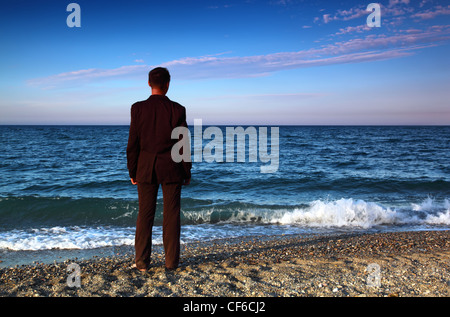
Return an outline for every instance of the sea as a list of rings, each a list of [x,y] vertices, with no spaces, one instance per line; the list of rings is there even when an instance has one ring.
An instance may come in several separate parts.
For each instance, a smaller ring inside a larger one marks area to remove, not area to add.
[[[450,126],[278,126],[279,135],[268,133],[268,153],[272,144],[278,143],[277,168],[269,173],[263,173],[261,167],[270,163],[261,159],[251,160],[252,149],[249,138],[235,140],[236,152],[240,141],[246,147],[245,160],[194,160],[191,183],[182,189],[181,238],[183,244],[194,242],[199,243],[258,236],[270,238],[293,234],[320,234],[439,230],[448,230],[450,226]],[[138,208],[137,188],[130,181],[125,160],[129,126],[0,126],[0,267],[40,262],[61,261],[67,258],[115,254],[124,247],[132,251]],[[157,247],[162,245],[162,193],[160,188],[152,242]],[[202,135],[202,149],[208,148],[212,139]],[[218,126],[222,131],[226,135],[226,126]],[[222,147],[225,153],[226,139]],[[209,127],[203,125],[202,132]],[[194,139],[194,129],[190,127]]]

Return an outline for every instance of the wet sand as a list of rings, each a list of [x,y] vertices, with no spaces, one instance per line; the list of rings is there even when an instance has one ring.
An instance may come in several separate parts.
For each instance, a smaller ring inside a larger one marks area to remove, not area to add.
[[[180,267],[171,273],[164,270],[164,255],[161,249],[154,252],[150,269],[144,273],[131,269],[133,254],[91,258],[87,260],[74,259],[47,264],[24,265],[0,269],[0,296],[27,297],[323,297],[448,297],[450,293],[450,231],[420,231],[410,232],[366,234],[303,235],[231,239],[205,243],[183,244]],[[76,273],[67,271],[68,266],[73,263],[79,266],[79,288],[75,277]]]

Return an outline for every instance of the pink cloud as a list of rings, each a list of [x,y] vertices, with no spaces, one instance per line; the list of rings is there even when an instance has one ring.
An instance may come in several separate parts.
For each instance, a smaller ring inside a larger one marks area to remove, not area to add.
[[[361,33],[365,31],[371,30],[372,29],[365,24],[361,25],[355,26],[350,26],[343,28],[342,28],[334,35],[339,35],[351,33]]]
[[[354,7],[356,8],[351,8],[347,10],[339,10],[333,15],[329,14],[325,14],[322,16],[323,18],[324,23],[328,23],[332,21],[339,20],[346,21],[351,20],[362,17],[362,16],[366,16],[368,15],[368,11],[364,10],[367,8],[363,7]]]
[[[405,32],[390,36],[370,34],[362,38],[356,38],[305,50],[290,52],[282,52],[264,55],[224,57],[220,54],[196,57],[186,57],[166,62],[159,66],[168,67],[175,76],[180,79],[225,78],[237,78],[265,76],[273,72],[289,69],[348,63],[355,63],[382,60],[407,56],[414,54],[414,51],[445,42],[450,39],[450,26],[437,26],[421,32]],[[97,69],[93,68],[63,73],[43,78],[32,79],[27,83],[38,86],[52,87],[68,83],[80,84],[93,81],[101,80],[129,78],[145,78],[149,69],[155,66],[149,65],[132,65],[111,69]],[[345,28],[341,32],[363,31],[363,27],[355,27],[353,28]]]
[[[323,18],[324,23],[327,23],[331,21],[332,20],[334,19],[332,18],[330,18],[330,14],[325,14],[324,13]]]
[[[450,13],[450,5],[446,6],[448,7],[440,6],[436,6],[432,9],[427,10],[423,12],[419,12],[412,15],[411,17],[415,18],[424,19],[431,19],[437,17],[435,16],[444,15],[449,15]]]
[[[409,4],[410,2],[410,0],[391,0],[389,1],[389,5],[390,7],[394,6],[398,4]]]

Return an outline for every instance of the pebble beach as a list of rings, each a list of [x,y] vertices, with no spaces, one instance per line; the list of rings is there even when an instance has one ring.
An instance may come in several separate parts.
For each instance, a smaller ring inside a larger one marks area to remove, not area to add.
[[[164,268],[164,253],[157,249],[152,255],[152,264],[147,272],[140,272],[131,268],[133,261],[133,253],[104,257],[95,257],[83,260],[75,259],[49,264],[40,263],[10,267],[0,268],[0,296],[5,297],[448,297],[450,293],[450,231],[415,231],[411,232],[376,233],[370,234],[291,235],[220,240],[204,243],[183,244],[180,265],[175,271],[166,272]],[[79,266],[79,287],[69,283],[67,267],[74,262]]]

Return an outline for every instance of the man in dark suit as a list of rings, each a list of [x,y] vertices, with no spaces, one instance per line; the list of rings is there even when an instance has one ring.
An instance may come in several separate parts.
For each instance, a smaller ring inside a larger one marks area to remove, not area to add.
[[[170,75],[167,69],[159,67],[149,71],[149,84],[153,94],[146,100],[134,103],[131,108],[131,119],[127,149],[127,165],[132,184],[137,185],[138,190],[139,208],[136,226],[135,245],[135,267],[141,271],[146,271],[150,263],[150,259],[152,243],[152,230],[155,214],[158,189],[160,184],[163,192],[163,242],[165,253],[165,267],[169,270],[176,269],[179,263],[180,251],[180,208],[181,186],[189,184],[191,176],[191,162],[183,162],[175,163],[171,156],[171,149],[179,140],[171,138],[172,130],[177,127],[187,127],[186,118],[186,109],[179,104],[170,100],[166,95],[169,88]]]

